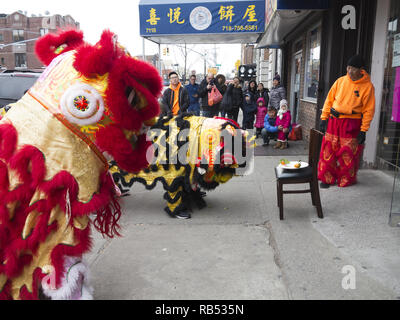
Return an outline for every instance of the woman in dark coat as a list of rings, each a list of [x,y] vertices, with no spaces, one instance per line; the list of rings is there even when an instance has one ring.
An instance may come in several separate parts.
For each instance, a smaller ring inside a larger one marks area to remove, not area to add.
[[[225,95],[228,95],[230,104],[226,106],[224,106],[224,111],[226,112],[226,116],[231,119],[237,122],[239,110],[243,105],[243,91],[238,77],[233,78],[233,83],[229,84],[226,91]]]
[[[256,99],[257,91],[257,84],[255,80],[251,80],[248,85],[248,89],[246,90],[245,94],[247,93],[251,93],[252,101],[255,105],[256,104],[257,98]]]
[[[258,98],[263,98],[265,102],[265,105],[268,106],[269,104],[269,91],[266,87],[265,89],[264,86],[262,82],[261,81],[258,85],[256,95],[256,100],[260,99]]]

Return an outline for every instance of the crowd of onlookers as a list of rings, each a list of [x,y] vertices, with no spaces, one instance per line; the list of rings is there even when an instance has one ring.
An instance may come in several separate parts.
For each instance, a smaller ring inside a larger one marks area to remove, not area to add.
[[[291,117],[286,98],[286,91],[280,82],[280,77],[277,73],[273,80],[273,86],[270,90],[264,86],[261,82],[257,84],[255,80],[246,81],[242,84],[239,78],[235,77],[231,83],[227,84],[225,76],[221,74],[215,75],[210,73],[202,80],[200,84],[196,84],[196,76],[192,75],[188,84],[185,86],[181,84],[177,73],[173,71],[169,75],[170,85],[164,92],[161,101],[162,115],[166,115],[171,114],[176,115],[183,112],[189,112],[195,115],[207,117],[221,116],[231,119],[236,122],[238,121],[239,110],[242,110],[243,116],[241,128],[246,129],[256,129],[256,137],[262,137],[264,146],[269,145],[270,139],[278,141],[273,147],[283,149],[287,148],[287,140],[289,132],[291,129]],[[220,99],[209,99],[210,93],[217,88]]]

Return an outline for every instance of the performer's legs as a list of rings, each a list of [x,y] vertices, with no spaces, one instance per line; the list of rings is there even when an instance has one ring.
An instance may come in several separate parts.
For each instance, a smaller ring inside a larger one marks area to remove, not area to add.
[[[80,258],[74,257],[66,257],[64,263],[64,273],[62,277],[60,287],[55,288],[54,274],[51,273],[44,278],[42,282],[42,291],[45,297],[47,297],[53,300],[92,300],[93,289],[89,283],[89,273],[88,268],[84,262]]]
[[[357,173],[362,146],[359,146],[356,139],[360,130],[361,120],[359,119],[344,119],[330,118],[328,124],[327,131],[323,139],[321,147],[320,158],[318,168],[318,179],[326,184],[334,184],[337,180],[338,186],[343,187],[356,183],[356,173]]]
[[[191,190],[189,196],[190,201],[191,201],[197,205],[198,209],[202,209],[207,206],[207,205],[204,199],[203,198],[206,194],[207,193],[203,192],[199,189],[195,190],[196,191]]]
[[[318,179],[323,183],[329,185],[335,184],[337,176],[337,163],[336,152],[339,148],[339,139],[337,135],[338,127],[337,119],[331,118],[328,123],[328,127],[322,141],[320,154],[318,166]]]
[[[359,166],[361,152],[362,152],[363,145],[358,145],[357,136],[360,130],[361,120],[355,119],[343,119],[348,120],[344,126],[346,128],[346,132],[341,136],[345,136],[340,138],[340,148],[337,153],[337,159],[339,164],[337,174],[337,182],[339,187],[346,187],[356,183],[356,177]]]
[[[179,186],[175,192],[173,192],[167,191],[164,195],[164,197],[167,201],[167,207],[165,207],[165,210],[171,217],[176,218],[187,219],[191,217],[187,210],[188,210],[183,198],[184,198],[184,194],[183,187]]]

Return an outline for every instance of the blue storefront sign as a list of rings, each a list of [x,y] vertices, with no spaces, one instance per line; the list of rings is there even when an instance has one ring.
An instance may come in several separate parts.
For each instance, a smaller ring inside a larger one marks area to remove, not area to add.
[[[221,34],[244,33],[260,33],[264,32],[265,24],[265,0],[243,1],[245,0],[231,1],[192,1],[188,0],[168,2],[170,1],[142,0],[139,5],[140,23],[140,35],[147,37],[163,35],[188,34]]]

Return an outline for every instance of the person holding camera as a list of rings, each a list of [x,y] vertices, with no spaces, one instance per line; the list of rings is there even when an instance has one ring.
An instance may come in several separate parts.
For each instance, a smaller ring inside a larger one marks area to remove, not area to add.
[[[318,167],[318,179],[321,181],[320,188],[327,188],[337,182],[339,187],[346,187],[356,183],[356,176],[359,165],[361,153],[363,148],[367,132],[374,115],[375,109],[375,102],[374,87],[367,72],[365,70],[365,63],[363,58],[359,55],[355,55],[348,60],[347,67],[347,74],[337,79],[331,88],[326,99],[321,115],[320,130],[325,133],[322,142]]]
[[[227,118],[234,120],[236,123],[238,120],[238,116],[240,108],[242,108],[243,102],[244,100],[242,87],[240,83],[240,79],[238,77],[234,77],[233,82],[228,85],[221,104]]]
[[[217,86],[214,78],[214,74],[210,73],[208,73],[205,79],[203,79],[200,85],[199,91],[199,95],[201,99],[201,104],[202,116],[212,118],[215,116],[218,116],[219,112],[219,103],[216,103],[211,106],[209,105],[208,100],[208,93],[211,92],[212,88]]]

